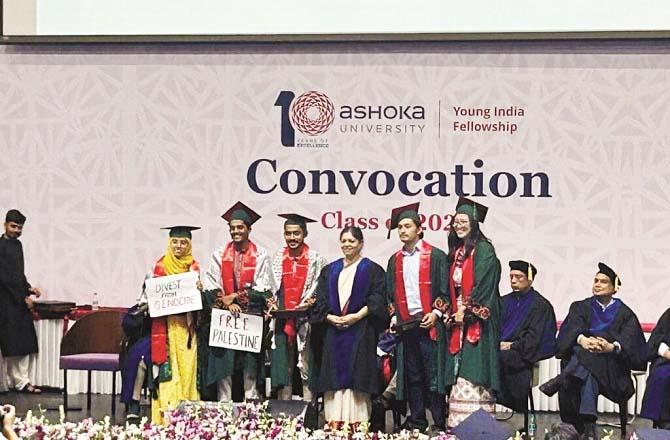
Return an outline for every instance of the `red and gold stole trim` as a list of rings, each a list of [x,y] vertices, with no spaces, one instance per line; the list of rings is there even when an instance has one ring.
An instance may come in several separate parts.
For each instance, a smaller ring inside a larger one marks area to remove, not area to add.
[[[295,261],[295,273],[293,270],[294,264],[294,260],[290,255],[288,246],[284,248],[282,260],[282,281],[284,309],[294,309],[300,302],[307,277],[309,266],[309,260],[308,256],[309,248],[307,244],[303,244],[301,254]],[[296,319],[288,319],[285,324],[283,329],[288,338],[289,346],[295,342],[297,333]]]
[[[422,312],[426,314],[432,311],[431,275],[430,271],[431,267],[431,257],[432,245],[424,241],[420,251],[419,274],[419,289],[422,308]],[[401,320],[406,321],[410,319],[403,276],[403,252],[402,249],[395,254],[395,288],[394,297]],[[437,340],[437,330],[434,326],[430,331],[430,336],[432,340]]]
[[[234,242],[229,242],[223,252],[221,266],[221,283],[225,296],[235,292],[235,266],[234,261],[235,255],[241,253],[235,250]],[[242,253],[242,263],[238,270],[237,277],[238,283],[237,290],[243,290],[248,285],[253,285],[255,271],[257,260],[257,250],[256,245],[250,241],[246,251]]]
[[[153,363],[159,365],[165,363],[168,359],[167,334],[167,317],[158,317],[152,319],[151,332],[151,359]],[[154,266],[153,275],[155,277],[168,276],[163,263],[163,257],[160,258]],[[199,271],[200,269],[199,264],[194,260],[189,269],[191,271]]]
[[[462,261],[461,298],[462,304],[467,306],[470,302],[470,298],[474,284],[474,259],[475,249],[473,249],[469,256]],[[449,351],[452,355],[459,352],[462,332],[462,325],[455,325],[451,327],[449,346]],[[480,340],[481,332],[481,325],[478,320],[467,325],[466,338],[467,342],[474,344]],[[456,267],[455,261],[451,266],[449,273],[449,281],[452,309],[456,310],[457,301],[455,284],[453,278],[453,274]]]

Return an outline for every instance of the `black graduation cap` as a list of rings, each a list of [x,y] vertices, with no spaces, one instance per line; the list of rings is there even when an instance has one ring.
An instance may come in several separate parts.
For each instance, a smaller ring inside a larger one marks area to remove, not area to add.
[[[287,213],[285,214],[278,214],[279,217],[286,219],[285,225],[297,225],[303,228],[303,230],[306,230],[306,223],[313,223],[317,221],[307,217],[306,217],[296,213]]]
[[[453,429],[453,432],[459,440],[506,440],[511,436],[505,426],[497,421],[488,413],[484,409],[480,409],[469,416]]]
[[[482,223],[484,222],[489,208],[472,200],[471,200],[464,197],[460,197],[457,203],[456,209],[456,213],[460,213],[468,215],[472,220]]]
[[[398,227],[398,223],[402,220],[408,218],[412,219],[417,223],[415,224],[420,224],[420,218],[418,213],[419,209],[420,202],[410,204],[392,209],[389,228],[387,236],[389,240],[391,231],[392,230]]]
[[[238,201],[221,216],[224,219],[229,223],[234,220],[240,220],[244,222],[249,227],[262,217],[250,208],[240,201]]]
[[[630,437],[633,438],[640,440],[670,440],[670,430],[660,429],[644,428],[640,428],[635,430],[634,435]]]
[[[537,273],[536,267],[529,262],[522,260],[513,260],[509,262],[510,270],[517,270],[525,273],[529,280],[532,281]]]
[[[26,219],[26,218],[19,210],[15,209],[10,209],[6,214],[5,222],[9,223],[10,222],[16,223],[21,225],[25,223]]]
[[[164,230],[169,230],[169,237],[180,237],[192,239],[192,235],[191,232],[197,230],[201,229],[200,227],[190,226],[178,225],[180,226],[172,226],[160,228]]]
[[[614,287],[615,292],[618,291],[622,284],[620,279],[613,269],[604,263],[600,262],[598,264],[598,273],[601,273],[607,276],[611,281]]]

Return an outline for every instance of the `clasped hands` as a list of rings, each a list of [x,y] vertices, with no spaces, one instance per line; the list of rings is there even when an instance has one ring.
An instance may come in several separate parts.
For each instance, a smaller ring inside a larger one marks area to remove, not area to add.
[[[345,329],[357,323],[362,317],[357,312],[352,314],[348,314],[343,316],[339,316],[331,314],[327,315],[326,319],[328,323],[329,323],[339,329]]]
[[[215,307],[221,308],[229,311],[235,316],[239,315],[242,311],[241,307],[237,304],[235,304],[235,300],[238,298],[239,292],[234,292],[228,295],[224,295],[220,293],[217,298],[215,303]]]
[[[272,319],[272,312],[279,309],[276,298],[269,298],[266,303],[266,309],[264,315],[266,319]],[[315,296],[309,296],[301,301],[301,303],[296,306],[293,310],[306,310],[312,307],[316,300]]]
[[[605,339],[601,337],[588,337],[584,336],[579,339],[578,343],[583,349],[593,353],[611,353],[615,351],[615,345],[609,342]]]

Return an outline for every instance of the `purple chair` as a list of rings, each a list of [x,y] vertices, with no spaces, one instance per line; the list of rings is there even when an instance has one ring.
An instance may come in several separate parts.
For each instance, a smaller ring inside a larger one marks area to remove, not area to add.
[[[112,388],[112,416],[116,412],[116,374],[120,369],[119,356],[123,334],[121,323],[125,312],[113,310],[115,311],[97,311],[86,315],[77,321],[63,337],[60,348],[60,367],[63,371],[64,377],[63,400],[65,411],[76,409],[68,407],[67,370],[86,370],[88,374],[87,409],[91,410],[91,371],[108,371],[113,373]]]

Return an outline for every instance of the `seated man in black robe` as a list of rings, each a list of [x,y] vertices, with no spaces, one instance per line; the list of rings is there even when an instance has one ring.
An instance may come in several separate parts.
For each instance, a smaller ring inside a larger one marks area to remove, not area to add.
[[[654,426],[661,429],[670,430],[670,307],[660,318],[648,341],[648,349],[649,359],[652,363],[642,404],[641,417],[654,420]]]
[[[497,403],[505,406],[517,412],[522,413],[526,412],[528,396],[531,386],[533,367],[536,362],[555,356],[556,349],[556,320],[554,310],[548,300],[535,290],[532,286],[537,270],[535,266],[525,261],[509,261],[511,293],[502,297],[500,361],[502,389],[497,398]]]
[[[595,424],[597,417],[597,397],[602,395],[614,402],[623,404],[635,393],[630,369],[646,369],[645,357],[646,343],[638,319],[631,309],[620,300],[612,298],[621,285],[620,279],[612,269],[603,263],[599,263],[592,290],[593,297],[572,303],[559,332],[557,357],[561,360],[561,374],[541,386],[540,390],[549,396],[559,392],[560,417],[563,421],[572,424],[587,439],[598,439]]]

